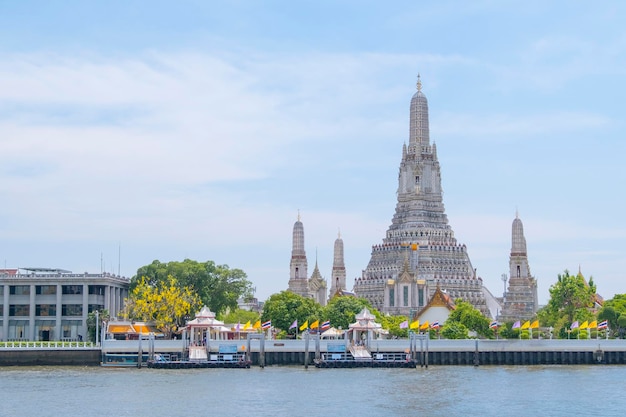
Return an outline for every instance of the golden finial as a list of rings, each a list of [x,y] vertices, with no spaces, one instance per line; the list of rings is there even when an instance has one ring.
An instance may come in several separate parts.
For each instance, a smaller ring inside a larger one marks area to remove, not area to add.
[[[422,84],[421,82],[420,75],[418,72],[417,80],[417,84],[416,84],[418,92],[421,92],[422,88]]]

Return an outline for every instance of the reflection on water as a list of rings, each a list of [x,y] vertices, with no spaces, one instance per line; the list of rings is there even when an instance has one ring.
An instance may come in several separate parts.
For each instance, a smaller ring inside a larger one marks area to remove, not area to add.
[[[79,415],[87,417],[100,416],[232,416],[236,415],[273,416],[280,414],[311,416],[347,415],[356,417],[387,415],[399,416],[432,415],[462,416],[529,415],[563,416],[588,415],[621,416],[626,408],[626,366],[524,366],[510,367],[432,366],[427,369],[317,369],[292,366],[243,369],[201,369],[179,370],[90,368],[74,367],[22,367],[0,368],[0,416],[46,416]]]

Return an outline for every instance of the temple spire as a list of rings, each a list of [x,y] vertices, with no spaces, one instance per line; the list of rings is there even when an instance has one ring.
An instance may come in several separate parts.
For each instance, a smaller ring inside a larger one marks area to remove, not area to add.
[[[421,92],[422,88],[421,78],[419,73],[418,72],[416,87],[418,92]]]

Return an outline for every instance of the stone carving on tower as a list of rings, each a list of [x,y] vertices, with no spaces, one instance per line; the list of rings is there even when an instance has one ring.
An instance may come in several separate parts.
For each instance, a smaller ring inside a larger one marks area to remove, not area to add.
[[[425,306],[420,304],[421,299],[426,304],[438,286],[453,299],[461,298],[469,302],[487,316],[492,316],[487,307],[481,278],[477,277],[471,263],[465,246],[457,243],[444,210],[441,182],[441,172],[435,144],[430,145],[428,103],[422,89],[422,84],[418,74],[417,89],[410,102],[410,126],[409,143],[403,145],[398,177],[397,202],[394,215],[382,243],[373,246],[370,260],[361,277],[355,280],[354,291],[357,296],[367,298],[373,306],[383,312],[407,314],[417,312]],[[396,285],[407,273],[411,277],[404,284]],[[427,293],[421,298],[419,294],[417,282]],[[408,266],[404,263],[408,256]]]
[[[538,308],[537,283],[536,279],[531,275],[528,260],[526,242],[523,230],[523,224],[516,212],[516,217],[513,222],[512,227],[512,243],[509,264],[509,283],[508,290],[505,294],[503,309],[497,319],[503,322],[523,320],[528,320],[533,319]]]
[[[346,288],[346,271],[344,261],[344,245],[340,233],[334,243],[334,253],[331,277],[332,282],[329,296],[332,298],[333,296],[341,294]]]

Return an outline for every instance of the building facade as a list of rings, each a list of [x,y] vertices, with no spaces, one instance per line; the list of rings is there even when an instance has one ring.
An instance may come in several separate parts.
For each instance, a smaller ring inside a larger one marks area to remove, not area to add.
[[[292,250],[290,264],[290,278],[288,284],[288,290],[292,292],[308,298],[312,298],[321,305],[326,305],[327,295],[327,285],[320,272],[316,262],[313,274],[310,279],[307,274],[308,265],[304,242],[304,229],[303,224],[300,219],[299,213],[298,218],[293,227]]]
[[[397,202],[392,221],[381,244],[372,246],[371,258],[361,277],[355,280],[354,291],[357,296],[367,298],[375,308],[384,313],[409,315],[420,311],[433,295],[437,285],[454,299],[461,298],[469,302],[486,315],[493,316],[487,304],[482,279],[477,276],[469,257],[466,246],[458,243],[445,213],[442,195],[441,174],[436,145],[430,143],[428,103],[418,74],[417,89],[410,102],[410,126],[409,143],[403,145],[398,178]]]
[[[111,317],[117,316],[124,306],[124,300],[128,297],[129,279],[106,273],[96,274],[74,274],[65,270],[41,268],[0,269],[0,340],[5,341],[19,340],[38,341],[86,340],[87,332],[87,317],[90,312],[107,309]]]
[[[537,281],[531,274],[528,259],[526,242],[524,234],[522,221],[519,219],[518,212],[512,224],[512,242],[509,263],[509,274],[508,289],[505,294],[502,312],[497,319],[503,322],[523,320],[524,321],[533,319],[538,308]]]

